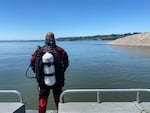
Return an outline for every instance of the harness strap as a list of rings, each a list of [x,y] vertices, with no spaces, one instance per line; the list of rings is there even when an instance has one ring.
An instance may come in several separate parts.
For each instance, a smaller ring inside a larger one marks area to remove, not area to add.
[[[45,65],[46,65],[50,67],[52,65],[54,65],[54,62],[51,63],[51,62],[47,63],[42,63]]]
[[[50,74],[44,74],[44,76],[54,76],[54,73]]]

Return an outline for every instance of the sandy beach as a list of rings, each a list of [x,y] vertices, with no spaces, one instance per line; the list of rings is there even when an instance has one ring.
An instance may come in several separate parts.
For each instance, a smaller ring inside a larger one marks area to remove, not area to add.
[[[150,32],[143,32],[145,33],[137,34],[133,35],[118,39],[115,40],[108,43],[108,44],[112,45],[116,45],[129,46],[149,46],[150,48]]]

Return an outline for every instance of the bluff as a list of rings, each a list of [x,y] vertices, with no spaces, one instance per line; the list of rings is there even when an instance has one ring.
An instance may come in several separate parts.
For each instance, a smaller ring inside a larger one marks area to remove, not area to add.
[[[131,33],[117,34],[103,35],[88,36],[81,36],[67,37],[60,37],[55,40],[59,41],[75,41],[90,40],[113,40],[127,36],[129,36],[135,34],[140,34],[137,32],[133,32],[135,33]]]
[[[146,32],[144,33],[136,34],[129,36],[128,36],[121,38],[117,39],[108,43],[108,44],[112,45],[116,45],[129,46],[150,46],[150,32]]]

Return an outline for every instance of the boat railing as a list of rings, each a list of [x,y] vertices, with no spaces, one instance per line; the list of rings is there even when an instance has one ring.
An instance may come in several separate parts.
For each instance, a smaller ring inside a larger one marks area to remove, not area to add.
[[[16,94],[18,96],[20,104],[21,103],[23,103],[23,99],[21,93],[16,90],[0,90],[0,94],[4,93],[4,94],[8,93],[6,94]]]
[[[137,103],[141,102],[140,101],[140,92],[150,92],[150,89],[71,89],[63,91],[61,95],[60,96],[60,103],[64,103],[64,98],[63,100],[64,96],[65,95],[69,93],[81,93],[86,92],[84,93],[89,92],[93,92],[97,93],[96,96],[97,94],[96,100],[97,98],[97,103],[100,103],[101,102],[100,97],[100,93],[105,92],[136,92],[135,98]]]

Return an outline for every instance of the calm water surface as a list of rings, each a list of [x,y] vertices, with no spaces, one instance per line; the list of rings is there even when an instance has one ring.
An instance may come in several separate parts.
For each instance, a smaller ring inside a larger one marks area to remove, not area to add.
[[[66,42],[57,42],[57,44],[65,48],[69,55],[70,65],[66,73],[65,84],[64,89],[79,88],[149,88],[150,84],[150,47],[135,47],[113,46],[105,44],[109,41],[68,41]],[[25,77],[25,71],[29,64],[32,52],[36,49],[37,45],[41,45],[45,42],[40,41],[34,42],[29,41],[27,42],[0,42],[0,83],[0,89],[15,89],[21,92],[23,96],[26,103],[28,109],[36,109],[38,105],[38,89],[36,81],[33,79],[29,79]],[[51,94],[49,100],[48,109],[55,109],[54,101]],[[79,99],[84,98],[83,99],[87,100],[86,96],[81,94],[80,96],[76,96],[72,95],[73,99]],[[110,96],[105,95],[104,98],[109,99],[113,99],[112,95]],[[7,100],[8,96],[0,96],[0,99],[3,100],[3,99]],[[92,94],[86,94],[88,97],[88,99],[93,99],[93,97],[89,98]],[[128,94],[125,98],[126,99],[133,95]],[[33,75],[31,69],[28,73]],[[114,99],[119,98],[119,96]],[[69,100],[70,98],[65,99]]]

